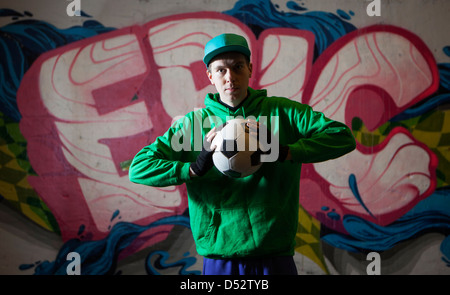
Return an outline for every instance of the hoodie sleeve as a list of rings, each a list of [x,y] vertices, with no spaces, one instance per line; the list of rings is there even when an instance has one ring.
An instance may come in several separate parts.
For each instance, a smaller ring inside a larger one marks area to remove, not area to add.
[[[155,142],[145,147],[135,155],[129,170],[129,180],[135,183],[158,187],[162,187],[174,185],[179,185],[190,180],[189,171],[190,162],[183,160],[184,154],[182,145],[175,147],[173,143],[179,144],[182,136],[184,136],[184,132],[189,129],[189,123],[185,124],[178,122],[177,126],[173,126],[163,135],[157,138]]]
[[[290,150],[293,161],[304,163],[315,163],[337,158],[352,151],[356,148],[356,144],[355,139],[349,127],[343,123],[329,119],[323,113],[314,111],[309,105],[302,105],[302,110],[294,116],[294,126],[296,125],[298,129],[298,140],[288,145]]]

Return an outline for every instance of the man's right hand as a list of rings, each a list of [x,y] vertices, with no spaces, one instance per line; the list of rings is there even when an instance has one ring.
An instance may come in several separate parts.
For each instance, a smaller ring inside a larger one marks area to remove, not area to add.
[[[208,172],[214,165],[213,161],[212,156],[216,147],[216,146],[211,144],[217,132],[216,127],[215,127],[206,134],[205,139],[202,146],[202,150],[198,156],[195,162],[191,163],[190,168],[190,176],[193,177],[198,176],[202,176]]]
[[[263,150],[262,154],[271,154],[271,147],[278,147],[278,155],[273,159],[280,162],[284,162],[286,160],[291,160],[291,154],[288,145],[281,145],[267,128],[265,125],[253,120],[248,119],[246,124],[250,131],[250,134],[257,137],[260,144],[267,144]],[[264,137],[261,142],[260,131],[260,130],[264,129],[262,133]]]

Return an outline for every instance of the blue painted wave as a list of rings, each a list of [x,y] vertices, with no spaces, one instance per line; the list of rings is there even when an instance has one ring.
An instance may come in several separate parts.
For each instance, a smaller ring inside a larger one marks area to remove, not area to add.
[[[392,122],[397,122],[420,116],[435,109],[439,106],[445,104],[450,103],[450,93],[446,93],[448,94],[443,94],[432,97],[418,106],[409,108],[396,116],[388,120]]]
[[[12,9],[2,8],[4,9],[0,9],[0,17],[12,17],[13,20],[17,20],[20,17],[28,16],[32,16],[32,14],[30,12],[26,11],[25,10],[23,14]]]
[[[368,213],[373,217],[375,217],[374,216],[367,207],[363,201],[358,189],[356,177],[352,172],[349,177],[349,186],[353,194],[357,200],[360,204],[366,211]]]
[[[186,257],[172,263],[168,263],[167,261],[171,255],[165,251],[154,251],[148,255],[146,263],[146,270],[148,274],[153,275],[160,275],[159,270],[177,267],[181,267],[178,273],[180,275],[201,275],[201,271],[195,270],[192,271],[186,270],[197,262],[195,257]],[[156,256],[158,256],[153,266],[151,259]],[[183,256],[188,256],[190,252],[186,252]]]
[[[115,274],[117,261],[117,258],[121,251],[128,247],[140,234],[149,229],[165,225],[180,225],[190,228],[189,217],[181,215],[162,218],[148,225],[142,226],[127,222],[119,222],[114,225],[106,238],[94,241],[84,241],[77,239],[73,239],[66,242],[61,248],[54,262],[45,261],[38,263],[35,269],[35,275],[66,275],[67,268],[71,261],[67,261],[67,255],[71,252],[77,252],[80,256],[81,262],[80,267],[82,275],[110,275]],[[193,263],[192,259],[186,258],[178,264],[184,266],[183,271]],[[28,269],[34,266],[34,264],[22,264],[18,269]]]
[[[378,251],[384,251],[389,249],[401,242],[414,237],[419,234],[428,230],[432,230],[438,232],[448,233],[450,229],[450,214],[449,189],[444,189],[440,190],[436,190],[432,195],[418,203],[415,207],[393,223],[387,226],[380,226],[358,217],[350,215],[343,216],[343,224],[349,235],[337,233],[332,233],[322,236],[322,240],[331,245],[338,248],[353,252]],[[450,241],[448,236],[441,245],[441,250],[444,260],[450,261]]]
[[[113,30],[115,28],[108,28],[94,20],[88,20],[84,22],[82,26],[76,26],[65,29],[59,29],[49,23],[42,21],[30,19],[26,19],[11,23],[0,28],[0,111],[16,122],[20,121],[21,117],[16,101],[16,94],[24,74],[36,59],[43,53],[61,46],[89,37]],[[0,9],[0,16],[23,16],[23,14],[10,9]],[[25,14],[31,16],[30,12]]]
[[[325,49],[339,38],[356,29],[354,25],[348,22],[354,13],[352,12],[347,13],[342,10],[338,10],[336,14],[318,11],[314,11],[304,12],[308,9],[300,6],[293,1],[288,1],[286,5],[290,12],[284,12],[279,9],[278,5],[274,5],[270,0],[251,0],[253,1],[239,0],[232,9],[224,12],[224,13],[235,17],[245,24],[249,26],[257,36],[265,29],[282,27],[287,28],[293,28],[311,31],[315,36],[315,57],[319,56]]]
[[[450,63],[440,63],[442,64],[438,64],[440,80],[440,84],[445,90],[450,91]],[[450,57],[450,50],[444,50],[446,49],[442,50]]]

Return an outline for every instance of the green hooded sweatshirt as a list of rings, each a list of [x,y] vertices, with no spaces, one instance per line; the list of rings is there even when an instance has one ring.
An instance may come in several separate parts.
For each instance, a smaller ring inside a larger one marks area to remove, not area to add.
[[[143,148],[133,159],[129,172],[129,177],[132,182],[157,187],[186,184],[191,228],[198,254],[210,258],[223,258],[281,256],[294,255],[295,239],[298,221],[300,172],[302,163],[314,163],[336,158],[355,149],[355,140],[349,128],[345,124],[326,118],[322,113],[313,111],[310,106],[281,97],[267,97],[266,91],[249,88],[249,95],[237,108],[228,107],[220,101],[219,94],[207,94],[205,101],[205,108],[194,110],[175,122],[164,135],[157,138],[154,143]],[[222,174],[214,167],[203,176],[190,178],[189,173],[190,163],[195,161],[201,150],[203,138],[207,132],[215,126],[239,116],[265,122],[272,135],[278,138],[280,144],[289,146],[292,160],[281,162],[265,162],[257,172],[244,178],[230,178]]]

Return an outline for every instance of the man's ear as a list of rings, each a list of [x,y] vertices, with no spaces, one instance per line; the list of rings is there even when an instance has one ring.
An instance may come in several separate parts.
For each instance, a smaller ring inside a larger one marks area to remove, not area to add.
[[[250,64],[248,65],[250,74],[249,77],[250,79],[252,76],[252,63],[248,63]]]
[[[214,83],[212,79],[212,72],[211,74],[210,70],[206,70],[206,76],[207,74],[209,81],[210,79],[211,84],[214,85]]]

